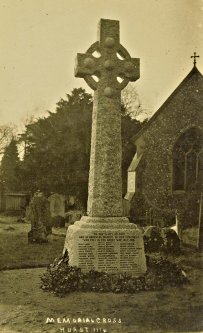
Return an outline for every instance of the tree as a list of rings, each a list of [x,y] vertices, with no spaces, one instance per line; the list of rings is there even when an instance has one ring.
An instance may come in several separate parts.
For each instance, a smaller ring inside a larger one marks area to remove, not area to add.
[[[3,125],[1,126],[0,127],[0,155],[4,153],[4,150],[7,145],[8,145],[11,140],[13,136],[13,127],[9,125]]]
[[[0,175],[1,183],[3,183],[5,188],[10,191],[14,191],[18,190],[20,186],[19,181],[19,169],[20,163],[16,141],[13,137],[11,141],[7,146],[6,145],[1,163],[0,171]]]
[[[87,196],[87,184],[89,165],[91,126],[92,106],[92,96],[88,94],[81,88],[73,90],[71,94],[67,95],[67,100],[62,99],[57,103],[56,112],[49,112],[48,118],[41,118],[34,122],[26,126],[26,131],[20,136],[20,140],[26,142],[26,149],[24,158],[21,169],[24,176],[24,189],[34,191],[38,189],[48,192],[55,192],[72,195],[73,194],[81,198],[84,203]]]
[[[41,118],[27,125],[25,132],[21,134],[20,141],[24,142],[25,150],[24,158],[21,165],[21,173],[23,181],[23,190],[29,190],[33,192],[39,189],[46,192],[56,192],[67,195],[76,195],[85,207],[87,200],[88,179],[89,169],[91,137],[92,113],[92,95],[86,93],[84,89],[80,88],[72,90],[71,94],[67,94],[67,99],[62,99],[57,103],[56,112],[49,112],[48,118]],[[133,119],[127,114],[124,105],[122,108],[122,136],[123,158],[123,174],[126,174],[127,169],[135,152],[135,148],[131,141],[131,137],[141,128],[141,123],[137,120]]]
[[[146,109],[141,102],[140,98],[137,92],[133,83],[129,83],[126,88],[122,91],[122,98],[121,98],[125,113],[131,117],[132,119],[136,119],[142,121],[147,118],[149,118],[150,114],[149,110]]]
[[[136,147],[132,141],[132,137],[143,127],[148,120],[149,115],[149,111],[145,109],[141,102],[138,94],[133,83],[129,83],[126,88],[122,92],[122,96],[121,101],[122,103],[121,107],[121,111],[122,119],[121,117],[122,141],[122,168],[123,190],[123,196],[127,190],[127,170],[136,152]]]

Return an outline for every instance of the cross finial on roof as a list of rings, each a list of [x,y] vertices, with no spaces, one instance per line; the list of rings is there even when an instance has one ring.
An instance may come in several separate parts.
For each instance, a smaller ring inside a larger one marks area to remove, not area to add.
[[[195,51],[193,56],[190,57],[195,59],[193,61],[194,66],[196,66],[196,58],[197,58],[201,57],[198,55],[197,56]]]

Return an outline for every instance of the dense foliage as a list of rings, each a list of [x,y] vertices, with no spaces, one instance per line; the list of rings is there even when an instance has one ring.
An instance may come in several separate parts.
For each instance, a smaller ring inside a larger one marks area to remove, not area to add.
[[[62,258],[55,259],[54,263],[49,266],[45,274],[41,277],[42,283],[41,287],[46,291],[50,291],[62,296],[73,291],[92,291],[97,292],[132,293],[136,293],[140,291],[151,290],[159,290],[167,286],[178,286],[188,281],[185,273],[178,265],[160,257],[147,257],[148,270],[144,276],[136,278],[137,277],[132,277],[124,273],[122,274],[108,274],[104,272],[90,271],[86,273],[81,272],[80,268],[68,266],[69,259],[67,251]]]
[[[20,162],[18,154],[17,144],[15,140],[11,139],[10,143],[5,148],[3,157],[1,163],[0,171],[0,175],[1,187],[2,185],[4,189],[11,191],[15,191],[19,189],[20,187],[19,174],[20,176]]]
[[[81,88],[72,90],[71,94],[67,94],[67,99],[62,99],[57,103],[56,112],[49,112],[48,117],[38,119],[29,123],[26,127],[25,132],[21,134],[18,141],[24,148],[24,157],[20,164],[20,172],[18,176],[21,191],[27,191],[34,192],[39,189],[45,193],[56,192],[67,195],[75,195],[85,207],[87,199],[88,179],[90,152],[92,113],[92,105],[93,107],[92,95],[86,93],[84,89]],[[135,152],[135,148],[131,141],[132,136],[141,128],[141,124],[138,120],[133,119],[127,114],[124,104],[121,111],[122,117],[122,136],[123,158],[122,164],[124,184],[122,193],[126,193],[126,187],[127,169]],[[2,173],[2,178],[7,184],[8,180]],[[10,164],[10,162],[7,158],[3,165]]]
[[[27,125],[25,133],[21,135],[21,141],[24,141],[26,147],[24,159],[22,165],[22,173],[24,176],[23,189],[34,191],[38,189],[47,192],[57,192],[67,194],[76,194],[85,197],[87,190],[87,182],[89,162],[91,123],[92,105],[92,97],[81,89],[74,89],[71,95],[67,95],[68,100],[61,99],[58,103],[55,114],[50,112],[48,118],[41,118],[35,122]]]

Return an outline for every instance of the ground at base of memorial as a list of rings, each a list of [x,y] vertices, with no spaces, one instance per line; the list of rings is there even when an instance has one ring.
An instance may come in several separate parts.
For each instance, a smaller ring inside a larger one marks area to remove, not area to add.
[[[45,271],[44,268],[9,270],[0,272],[0,283],[1,287],[0,296],[1,301],[0,310],[0,333],[7,333],[27,332],[36,333],[44,332],[49,333],[112,333],[156,333],[195,332],[203,332],[203,325],[201,327],[203,291],[201,282],[203,275],[200,268],[202,254],[188,250],[185,254],[180,256],[178,260],[187,273],[190,283],[177,287],[167,287],[159,291],[146,291],[135,294],[123,294],[83,292],[73,292],[62,298],[58,297],[51,293],[43,291],[40,287],[41,282],[40,278]],[[83,323],[73,323],[79,319],[87,321]],[[67,320],[63,324],[63,318]],[[93,320],[95,323],[87,322]],[[45,323],[48,321],[53,323]]]
[[[31,227],[30,223],[26,223],[18,222],[18,217],[14,216],[6,216],[0,215],[0,250],[3,254],[0,255],[0,269],[27,268],[41,267],[45,266],[53,261],[56,257],[61,255],[63,250],[66,232],[67,228],[52,228],[52,235],[48,235],[48,243],[40,244],[28,244],[28,232],[30,231]]]

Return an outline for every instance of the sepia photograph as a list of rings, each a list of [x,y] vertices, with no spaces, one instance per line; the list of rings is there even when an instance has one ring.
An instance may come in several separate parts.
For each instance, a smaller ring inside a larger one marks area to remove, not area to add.
[[[0,333],[203,333],[203,101],[203,0],[0,0]]]

